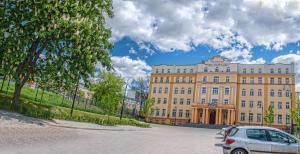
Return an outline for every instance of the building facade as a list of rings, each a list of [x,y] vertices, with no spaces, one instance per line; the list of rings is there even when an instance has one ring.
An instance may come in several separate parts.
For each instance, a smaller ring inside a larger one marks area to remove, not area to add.
[[[148,120],[152,122],[167,124],[183,125],[187,123],[202,124],[230,125],[234,124],[241,125],[266,125],[263,119],[267,113],[269,106],[273,107],[275,115],[273,126],[283,128],[291,127],[291,117],[290,112],[295,105],[296,101],[294,64],[247,64],[231,63],[228,59],[217,56],[199,64],[193,65],[153,65],[149,88],[149,98],[151,98],[154,104],[151,110],[151,115]]]

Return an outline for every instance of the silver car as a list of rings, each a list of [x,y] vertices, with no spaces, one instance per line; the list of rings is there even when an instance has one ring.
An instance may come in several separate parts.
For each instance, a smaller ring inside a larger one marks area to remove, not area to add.
[[[278,129],[274,128],[258,126],[240,126],[232,129],[226,138],[225,142],[223,146],[223,154],[242,154],[269,153],[292,154],[300,154],[299,140],[296,138]]]

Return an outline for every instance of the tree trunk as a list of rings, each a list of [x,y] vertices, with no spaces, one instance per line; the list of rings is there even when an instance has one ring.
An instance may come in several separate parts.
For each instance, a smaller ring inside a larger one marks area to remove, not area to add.
[[[76,86],[74,95],[72,104],[71,109],[71,113],[70,111],[71,118],[72,116],[74,107],[76,96],[78,89],[79,84],[78,86],[79,82],[79,79],[78,82]]]
[[[86,107],[87,105],[88,99],[85,99],[85,109],[86,111]]]
[[[15,86],[15,90],[13,96],[12,105],[13,103],[13,110],[15,110],[15,111],[19,108],[20,100],[21,91],[23,86],[22,84],[16,84]]]
[[[6,76],[5,74],[2,80],[1,90],[0,91],[2,91],[3,90],[4,82],[6,78]]]
[[[8,84],[6,90],[6,95],[8,92],[11,80],[11,78],[9,78]]]
[[[36,88],[36,92],[35,99],[34,98],[35,102],[37,99],[39,88]]]

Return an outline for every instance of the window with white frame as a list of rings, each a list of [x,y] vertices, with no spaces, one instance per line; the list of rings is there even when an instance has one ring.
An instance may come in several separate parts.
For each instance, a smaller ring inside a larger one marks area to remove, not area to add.
[[[246,89],[242,89],[242,96],[246,96]]]
[[[215,87],[212,89],[212,94],[216,95],[217,94],[218,94],[219,89]]]
[[[157,103],[158,104],[162,103],[161,102],[161,98],[158,98]]]
[[[271,68],[270,71],[271,74],[274,74],[274,68]]]
[[[188,110],[186,110],[186,118],[189,118],[190,116],[190,111]]]
[[[257,122],[261,122],[261,121],[262,117],[261,119],[262,115],[263,114],[257,114]]]
[[[181,108],[179,111],[178,117],[182,117],[183,113],[183,110]]]
[[[184,94],[185,92],[185,88],[181,88],[181,94]]]
[[[286,84],[289,84],[289,78],[286,78]]]
[[[257,103],[257,107],[260,108],[262,108],[262,101],[258,101]]]
[[[258,96],[262,96],[262,89],[258,89]]]
[[[246,101],[244,100],[241,101],[241,106],[244,107],[246,106]]]
[[[186,78],[184,77],[182,77],[182,83],[185,83],[186,82]]]
[[[186,101],[187,105],[189,105],[191,104],[191,99],[187,99],[187,103]]]
[[[278,97],[282,97],[282,90],[278,90]]]
[[[208,72],[208,70],[206,66],[204,69],[204,72]]]
[[[219,72],[219,68],[217,66],[215,69],[215,72]]]
[[[224,99],[224,103],[225,105],[229,104],[229,100],[228,99]]]
[[[254,89],[250,89],[250,96],[254,96]]]
[[[219,83],[219,76],[214,76],[213,81],[215,83]]]
[[[289,70],[290,69],[286,68],[286,74],[289,74]]]
[[[205,99],[201,99],[201,104],[205,104],[206,100]]]
[[[170,69],[169,70],[168,68],[167,73],[170,73]]]
[[[243,68],[243,73],[246,74],[246,68]]]
[[[290,103],[288,102],[286,102],[286,109],[290,109]]]
[[[241,113],[240,117],[240,121],[245,121],[245,113]]]
[[[163,83],[163,77],[160,77],[160,83]]]
[[[281,68],[278,68],[278,74],[281,74]]]
[[[270,78],[270,84],[274,84],[274,78]]]
[[[230,77],[228,76],[226,76],[226,83],[229,83],[230,81]]]
[[[226,72],[230,72],[230,67],[227,67],[226,70]]]
[[[262,73],[262,69],[260,68],[259,67],[258,73]]]
[[[278,109],[282,109],[282,102],[278,102]]]
[[[177,73],[180,73],[180,69],[177,69]]]
[[[254,78],[252,76],[250,79],[250,83],[253,84],[254,84]]]
[[[159,87],[158,93],[162,93],[162,87]]]
[[[156,109],[156,116],[159,116],[160,110],[161,109]]]
[[[202,94],[206,94],[206,87],[202,87]]]
[[[274,108],[274,101],[271,101],[270,104],[271,107]]]
[[[162,117],[164,117],[166,112],[166,109],[162,109]]]
[[[249,121],[252,122],[253,122],[253,113],[249,113]]]
[[[282,78],[278,78],[278,84],[282,84]]]
[[[230,90],[227,86],[224,91],[225,96],[226,95],[229,95],[230,91]]]
[[[169,77],[166,77],[166,83],[169,83]]]
[[[274,97],[274,90],[272,88],[270,91],[270,96],[273,97]]]
[[[246,82],[246,77],[243,77],[242,79],[242,83],[245,84]]]
[[[290,124],[290,115],[286,115],[286,124]]]
[[[167,104],[167,98],[164,98],[163,104]]]
[[[280,123],[281,125],[282,121],[282,115],[278,115],[278,123]]]
[[[156,87],[153,87],[153,93],[156,93]]]
[[[191,94],[192,93],[192,89],[190,88],[188,88],[188,94]]]
[[[186,69],[185,70],[184,68],[183,73],[186,73]]]
[[[290,97],[290,93],[289,90],[286,90],[286,97]]]
[[[168,87],[165,87],[164,93],[168,93]]]
[[[174,92],[174,94],[178,94],[178,89],[179,88],[175,87]]]
[[[262,77],[259,77],[258,79],[258,83],[261,84],[263,83]]]
[[[176,77],[176,78],[175,82],[178,83],[179,83],[179,77]]]
[[[203,78],[203,83],[206,83],[207,81],[207,77],[205,75]]]
[[[176,105],[177,103],[177,98],[173,98],[173,104]]]
[[[172,113],[172,117],[176,117],[176,109],[173,109]]]
[[[182,98],[180,98],[180,105],[183,105],[184,103],[184,99]]]
[[[254,102],[252,101],[250,101],[249,106],[251,108],[253,108],[254,104]]]
[[[254,68],[251,68],[251,74],[254,74]]]

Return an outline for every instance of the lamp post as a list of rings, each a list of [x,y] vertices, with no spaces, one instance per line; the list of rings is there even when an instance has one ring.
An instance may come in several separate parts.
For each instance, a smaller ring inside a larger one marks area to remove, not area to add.
[[[252,111],[249,110],[248,119],[249,125],[250,127],[250,112]]]
[[[175,120],[174,125],[176,125],[176,121],[177,113],[177,107],[175,105]]]
[[[264,124],[264,115],[263,104],[262,106],[262,118],[261,116],[262,120],[261,118],[262,122],[262,127]]]

